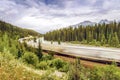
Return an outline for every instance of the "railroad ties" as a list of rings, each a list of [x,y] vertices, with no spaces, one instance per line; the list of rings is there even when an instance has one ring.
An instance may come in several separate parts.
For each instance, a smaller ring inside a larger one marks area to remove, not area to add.
[[[61,52],[57,52],[48,50],[43,50],[43,51],[48,53],[51,52],[56,53],[53,55],[66,58],[69,59],[67,60],[80,58],[80,60],[88,61],[98,63],[105,64],[109,64],[109,65],[114,63],[118,66],[120,66],[120,62],[111,60],[107,60],[97,59],[84,57],[78,57],[73,55],[65,54]]]

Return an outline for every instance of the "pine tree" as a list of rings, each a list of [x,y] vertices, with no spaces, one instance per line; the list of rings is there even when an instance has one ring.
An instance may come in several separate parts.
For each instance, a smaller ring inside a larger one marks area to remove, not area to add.
[[[119,46],[119,41],[116,31],[113,35],[112,33],[110,44],[110,46],[117,47]]]
[[[111,42],[112,37],[110,33],[108,39],[108,43],[111,47],[112,45],[112,40]]]
[[[12,47],[12,43],[10,37],[9,40],[9,47]]]
[[[36,40],[36,37],[34,37],[34,42],[38,42]]]
[[[59,38],[58,41],[59,46],[61,43]]]
[[[101,45],[103,46],[106,42],[106,40],[104,34],[102,34],[101,41]]]
[[[53,44],[53,41],[51,39],[51,44]]]
[[[113,41],[113,45],[114,47],[118,47],[119,45],[119,41],[116,31],[114,34]]]
[[[88,43],[92,41],[92,35],[90,31],[89,31],[87,35],[87,39]]]
[[[21,49],[18,49],[18,53],[17,58],[20,58],[22,55],[23,54]]]
[[[38,46],[37,52],[36,52],[39,59],[40,60],[41,59],[43,54],[42,53],[42,49],[40,40],[39,39]]]

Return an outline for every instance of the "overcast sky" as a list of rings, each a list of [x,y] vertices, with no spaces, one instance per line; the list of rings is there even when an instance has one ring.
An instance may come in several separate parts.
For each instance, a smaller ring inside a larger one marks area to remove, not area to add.
[[[76,24],[83,21],[88,20],[92,21],[97,22],[102,19],[115,20],[119,20],[120,16],[120,0],[0,0],[0,20],[3,20],[7,22],[11,23],[20,27],[32,29],[37,31],[41,33],[44,33],[50,30],[51,30]]]

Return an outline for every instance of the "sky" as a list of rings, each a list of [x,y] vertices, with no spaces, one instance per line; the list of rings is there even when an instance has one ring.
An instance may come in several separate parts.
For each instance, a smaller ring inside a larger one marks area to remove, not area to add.
[[[97,22],[101,20],[101,19],[116,20],[120,20],[120,0],[0,0],[0,20],[2,20],[10,23],[17,26],[24,28],[32,29],[36,31],[41,33],[45,33],[48,31],[65,27],[79,23],[83,21],[89,20],[90,21]]]

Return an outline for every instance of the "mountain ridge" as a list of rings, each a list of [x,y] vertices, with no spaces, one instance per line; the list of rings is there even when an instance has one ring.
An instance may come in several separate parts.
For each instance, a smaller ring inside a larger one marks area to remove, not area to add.
[[[95,26],[95,24],[105,24],[103,23],[107,24],[111,24],[109,23],[113,22],[106,19],[103,19],[98,22],[94,22],[87,20],[84,21],[74,25],[70,25],[73,27],[84,26],[84,27],[89,26]],[[118,21],[119,23],[120,21],[120,20]]]

